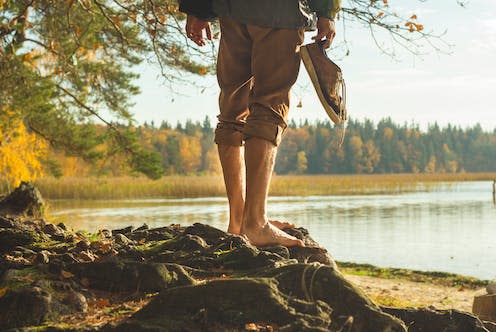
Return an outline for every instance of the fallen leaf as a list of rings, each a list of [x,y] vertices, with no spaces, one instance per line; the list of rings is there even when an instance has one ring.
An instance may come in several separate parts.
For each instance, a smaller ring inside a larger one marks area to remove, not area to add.
[[[62,277],[67,279],[70,278],[74,277],[74,274],[68,271],[62,270],[61,271],[61,275]]]
[[[257,331],[258,329],[257,325],[254,323],[249,323],[245,324],[245,330],[250,331]]]
[[[90,283],[89,279],[87,278],[82,278],[80,282],[84,287],[89,287]]]
[[[7,293],[8,289],[9,288],[0,288],[0,298],[2,298]]]
[[[107,298],[102,298],[94,301],[94,303],[93,303],[95,307],[100,308],[106,307],[110,306],[110,300]]]

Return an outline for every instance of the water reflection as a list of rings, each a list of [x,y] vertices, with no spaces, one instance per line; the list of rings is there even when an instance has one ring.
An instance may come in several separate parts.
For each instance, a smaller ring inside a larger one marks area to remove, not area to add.
[[[310,230],[313,236],[339,260],[367,263],[383,266],[391,266],[427,270],[437,270],[465,274],[487,279],[496,277],[496,226],[496,211],[491,200],[491,182],[471,182],[441,185],[436,191],[388,195],[289,197],[277,197],[269,200],[270,217],[290,220]],[[95,230],[99,228],[116,228],[131,225],[138,226],[145,223],[152,227],[156,227],[173,223],[190,224],[197,222],[205,223],[223,229],[227,228],[227,201],[223,198],[206,198],[202,199],[173,199],[109,201],[90,202],[58,201],[52,202],[52,213],[75,229]]]

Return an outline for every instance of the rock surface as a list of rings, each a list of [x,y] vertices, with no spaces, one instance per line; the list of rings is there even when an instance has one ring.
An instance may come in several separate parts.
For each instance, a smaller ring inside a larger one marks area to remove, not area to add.
[[[31,183],[22,182],[14,191],[7,196],[0,199],[0,215],[24,215],[32,217],[38,217],[43,215],[44,207],[44,202],[39,191]]]

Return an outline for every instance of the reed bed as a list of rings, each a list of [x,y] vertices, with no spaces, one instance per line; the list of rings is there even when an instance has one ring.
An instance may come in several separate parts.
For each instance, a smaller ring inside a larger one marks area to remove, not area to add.
[[[45,198],[52,199],[74,199],[81,200],[159,198],[187,198],[225,196],[225,191],[222,176],[168,176],[157,181],[139,177],[97,178],[93,177],[83,178],[74,178],[70,177],[56,178],[48,177],[37,180],[36,184]],[[459,174],[405,174],[371,175],[313,175],[296,176],[290,175],[274,176],[271,187],[271,196],[347,195],[385,194],[433,190],[444,184],[461,181],[493,181],[496,177],[496,173],[461,173]]]

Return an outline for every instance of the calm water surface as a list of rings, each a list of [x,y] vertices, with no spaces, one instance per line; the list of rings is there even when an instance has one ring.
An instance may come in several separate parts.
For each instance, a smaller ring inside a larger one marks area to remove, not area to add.
[[[270,217],[293,221],[310,230],[312,236],[332,253],[337,260],[372,264],[381,266],[400,267],[413,269],[443,271],[469,275],[486,279],[496,279],[496,208],[493,202],[491,182],[442,183],[434,191],[388,195],[344,196],[276,197],[269,200]],[[51,201],[51,213],[73,228],[93,231],[104,228],[113,229],[130,225],[139,226],[145,223],[152,227],[178,223],[185,225],[201,222],[223,229],[227,228],[228,215],[226,198],[200,198],[196,199],[170,199],[99,201]]]

